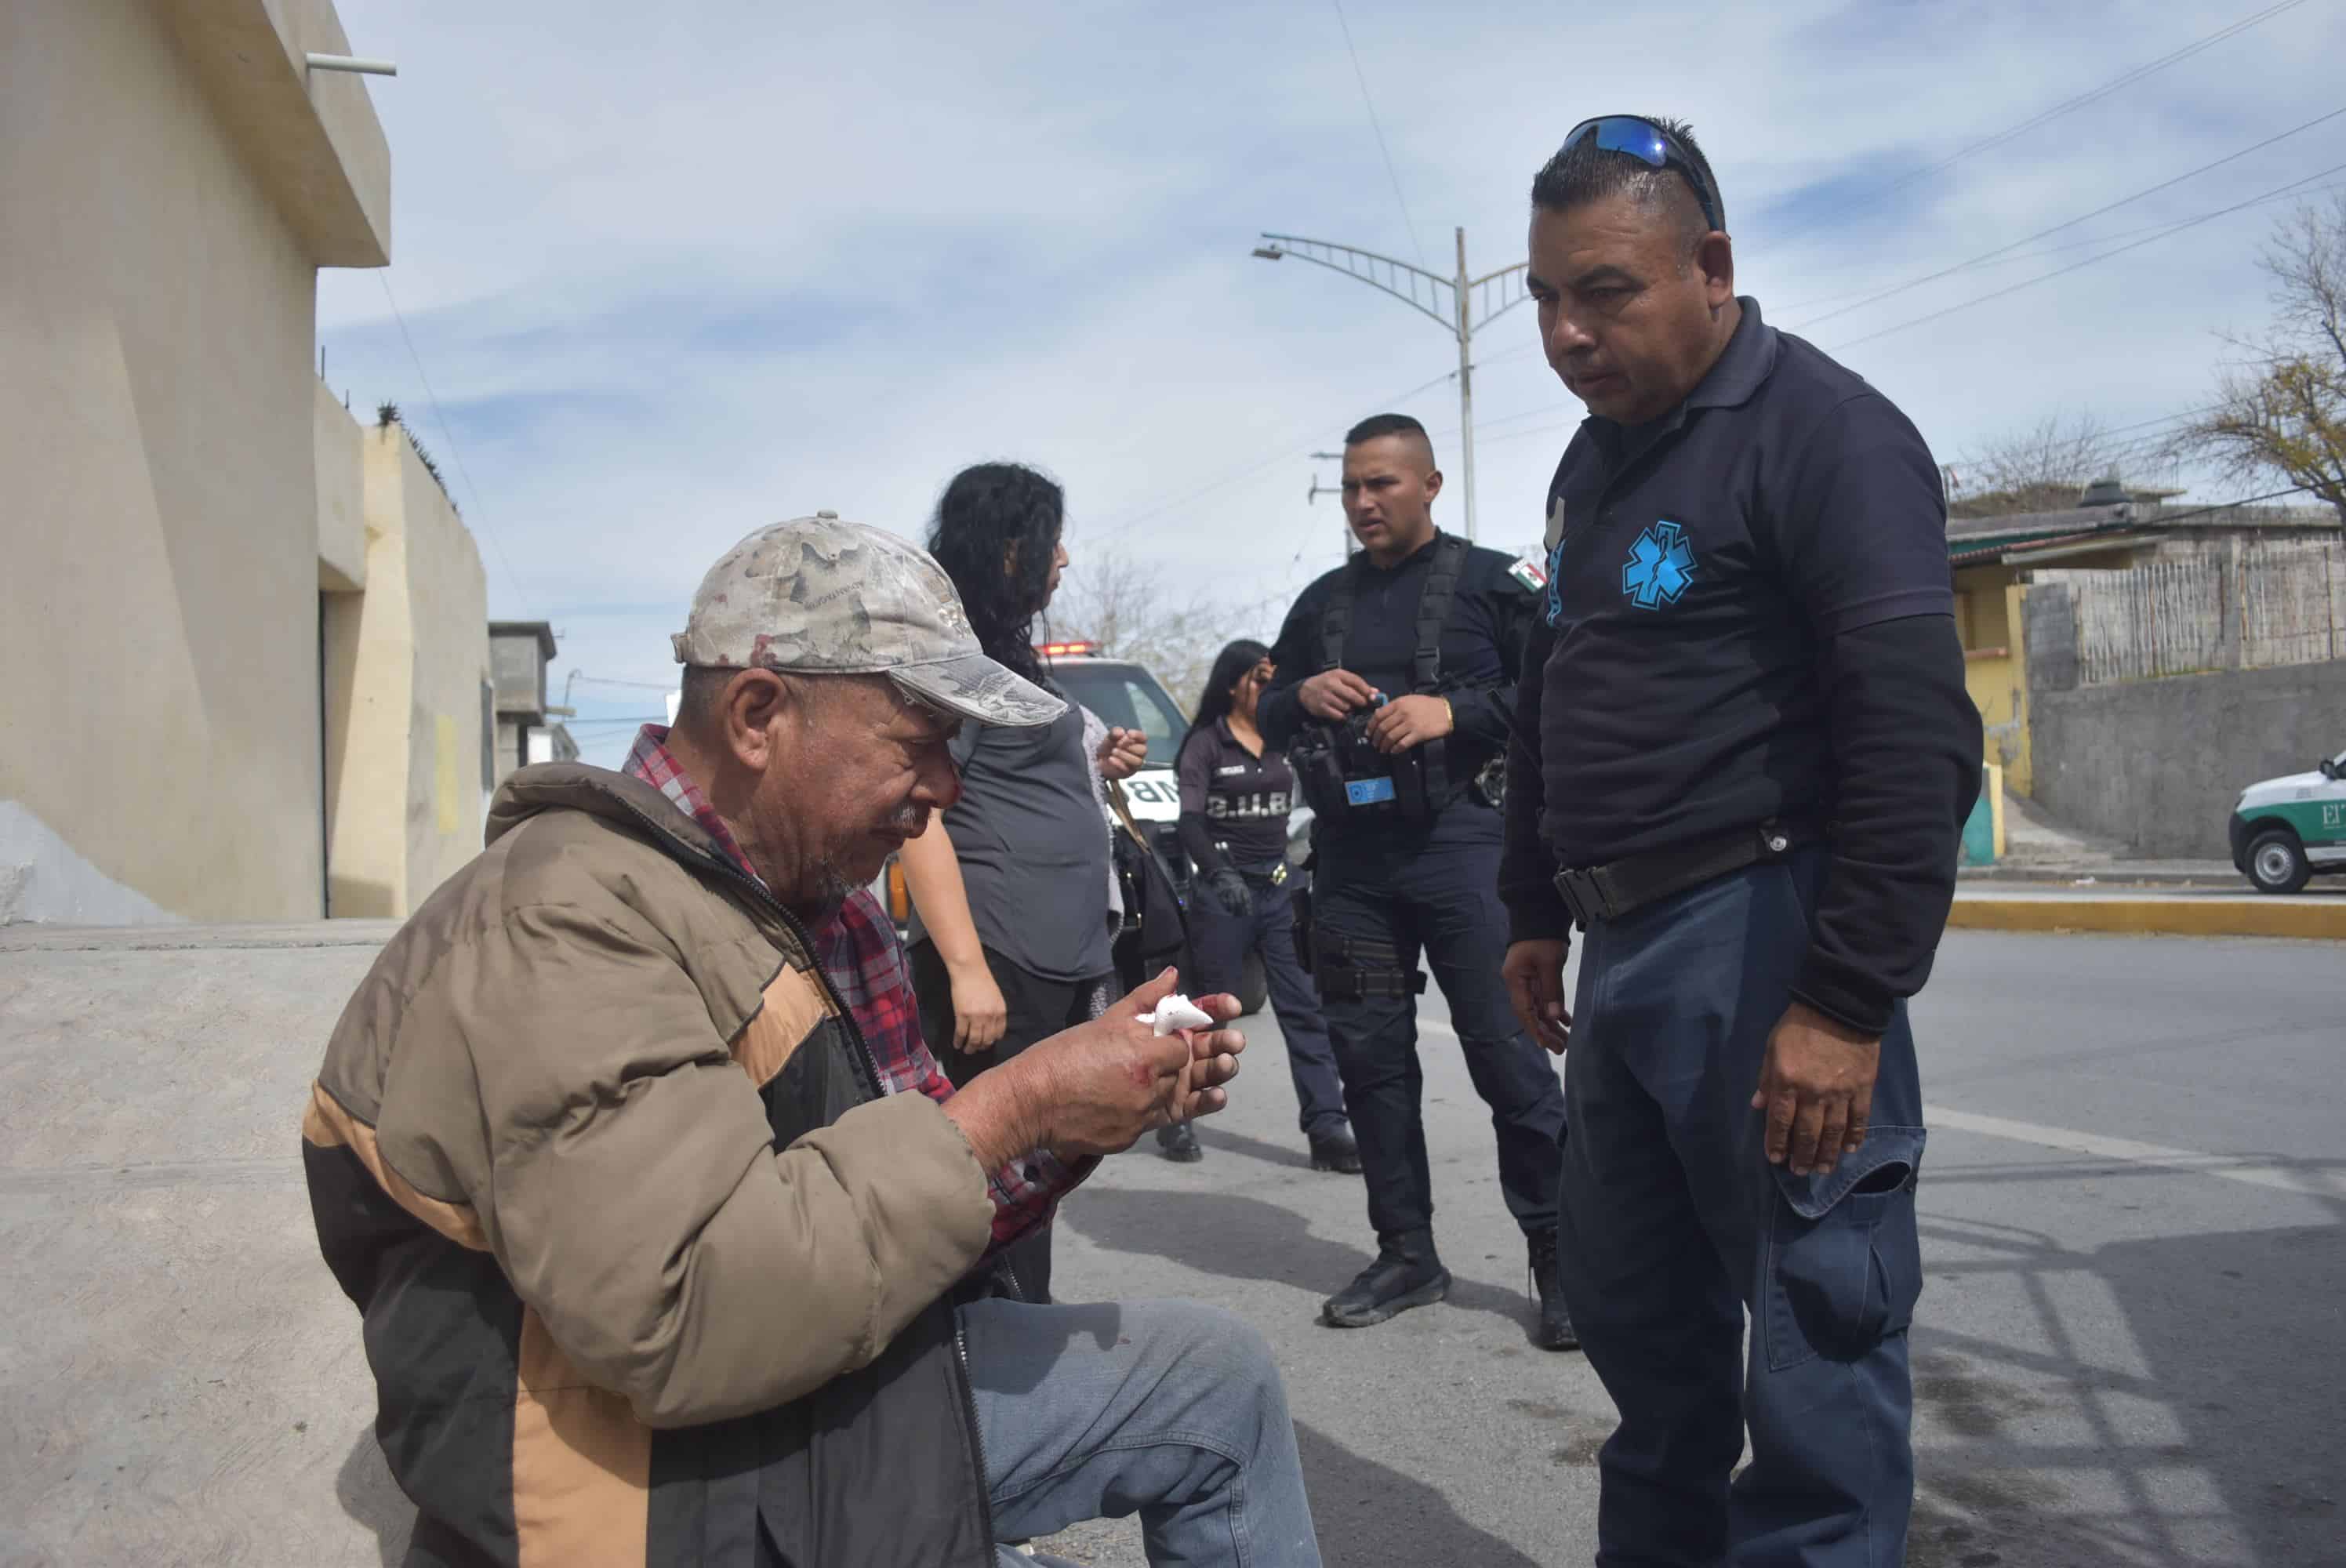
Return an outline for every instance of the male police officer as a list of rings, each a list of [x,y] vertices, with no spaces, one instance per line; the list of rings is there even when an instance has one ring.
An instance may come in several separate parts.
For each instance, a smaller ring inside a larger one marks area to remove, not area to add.
[[[1591,413],[1564,456],[1551,490],[1546,611],[1530,643],[1508,780],[1505,897],[1515,927],[1505,973],[1520,1015],[1555,1051],[1572,1046],[1562,1212],[1571,1311],[1622,1421],[1601,1452],[1600,1563],[1891,1566],[1902,1562],[1912,1486],[1906,1327],[1921,1285],[1913,1193],[1924,1140],[1913,1043],[1903,1003],[1925,980],[1952,897],[1958,829],[1978,789],[1982,741],[1954,629],[1938,468],[1913,426],[1866,382],[1738,300],[1718,188],[1683,126],[1616,116],[1578,126],[1534,183],[1528,286],[1552,365]],[[1574,1007],[1561,999],[1566,935],[1576,921],[1588,932]],[[1729,1485],[1741,1444],[1739,1391],[1753,1458]]]
[[[1443,484],[1426,433],[1414,419],[1388,413],[1365,420],[1347,434],[1341,494],[1362,553],[1308,587],[1290,611],[1273,654],[1278,675],[1259,703],[1259,726],[1270,745],[1292,746],[1299,788],[1316,813],[1312,956],[1366,1180],[1370,1217],[1381,1245],[1376,1260],[1323,1307],[1323,1322],[1361,1328],[1443,1298],[1451,1283],[1433,1244],[1431,1180],[1421,1113],[1415,1019],[1422,950],[1445,998],[1475,1088],[1493,1112],[1504,1200],[1525,1234],[1541,1306],[1536,1341],[1554,1349],[1576,1343],[1556,1280],[1556,1213],[1564,1101],[1552,1064],[1512,1020],[1500,972],[1506,921],[1495,892],[1503,823],[1484,769],[1503,753],[1525,633],[1537,610],[1533,568],[1435,530],[1430,509]]]

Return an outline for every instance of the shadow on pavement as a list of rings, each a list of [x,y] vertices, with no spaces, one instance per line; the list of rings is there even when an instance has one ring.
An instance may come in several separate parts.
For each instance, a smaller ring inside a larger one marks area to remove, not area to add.
[[[1368,1248],[1313,1236],[1305,1218],[1272,1202],[1237,1195],[1158,1190],[1088,1189],[1061,1210],[1056,1223],[1073,1227],[1107,1251],[1148,1253],[1226,1278],[1284,1283],[1326,1297],[1340,1289],[1373,1259]],[[1533,1312],[1525,1296],[1459,1277],[1445,1306],[1499,1316],[1529,1334]]]
[[[371,1425],[361,1428],[336,1480],[336,1495],[347,1515],[375,1535],[382,1568],[397,1568],[404,1561],[417,1511],[391,1475]]]
[[[1913,1345],[1920,1491],[1910,1561],[1917,1568],[1989,1568],[2008,1559],[2093,1568],[2121,1564],[2218,1563],[2283,1568],[2346,1568],[2346,1504],[2335,1446],[2335,1370],[2346,1359],[2346,1226],[2332,1224],[2129,1239],[2078,1251],[2035,1231],[1939,1216],[1923,1223],[1933,1289],[1981,1285],[1999,1299],[2027,1304],[2008,1333],[1955,1334],[1934,1325],[1926,1292]],[[2110,1185],[2161,1172],[2097,1166],[2063,1173]],[[1960,1171],[1937,1176],[1941,1187],[1974,1178]]]
[[[1540,1568],[1537,1561],[1475,1526],[1433,1487],[1353,1453],[1331,1439],[1299,1422],[1295,1430],[1323,1561],[1332,1568],[1369,1568],[1381,1564],[1473,1564],[1476,1568]]]
[[[1200,1121],[1194,1125],[1199,1143],[1210,1155],[1217,1153],[1252,1158],[1267,1164],[1309,1171],[1311,1164],[1307,1143],[1300,1132],[1295,1135],[1293,1145],[1276,1144],[1214,1125],[1210,1121]],[[1359,1177],[1321,1172],[1331,1181],[1359,1182]],[[1146,1141],[1141,1147],[1151,1146]]]

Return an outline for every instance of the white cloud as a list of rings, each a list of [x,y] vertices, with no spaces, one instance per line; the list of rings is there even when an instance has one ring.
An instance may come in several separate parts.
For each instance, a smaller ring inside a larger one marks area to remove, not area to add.
[[[1465,224],[1476,272],[1520,258],[1528,176],[1573,119],[1614,108],[1690,117],[1719,170],[1749,289],[1767,305],[1881,286],[1985,251],[2337,107],[2338,8],[2305,5],[2080,112],[1867,206],[1863,193],[2248,14],[2229,4],[1664,5],[1573,15],[1527,5],[1347,6],[1416,231],[1405,235],[1331,12],[1318,5],[852,8],[339,3],[355,49],[397,56],[401,77],[371,86],[394,151],[394,289],[456,435],[449,469],[487,555],[496,612],[544,614],[565,634],[560,667],[627,679],[666,678],[666,641],[705,562],[758,523],[824,505],[913,534],[953,469],[984,455],[1038,461],[1068,483],[1076,558],[1110,540],[1245,603],[1300,583],[1336,556],[1333,502],[1305,504],[1310,461],[1352,420],[1454,366],[1452,343],[1404,307],[1303,265],[1248,260],[1258,229],[1315,234],[1447,265],[1452,225]],[[1849,361],[1906,406],[1943,456],[2056,410],[2088,409],[2118,424],[2192,407],[2207,389],[2216,330],[2261,321],[2262,283],[2249,266],[2269,209],[2218,221],[1994,303],[1852,349]],[[1530,313],[1516,311],[1481,341],[1477,382],[1482,534],[1504,545],[1534,534],[1546,476],[1578,412],[1535,354]],[[394,397],[428,444],[446,446],[374,278],[329,273],[320,293],[330,380],[362,404]],[[2346,120],[2059,238],[2111,234],[2218,206],[2346,158]],[[1821,325],[1827,348],[2086,255],[1965,273]],[[1455,390],[1445,382],[1402,402],[1440,433],[1456,426]],[[603,714],[658,711],[608,688]]]

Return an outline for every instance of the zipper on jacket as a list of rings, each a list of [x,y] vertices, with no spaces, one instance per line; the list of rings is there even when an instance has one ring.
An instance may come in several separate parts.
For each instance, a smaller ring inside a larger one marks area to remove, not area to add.
[[[984,1539],[983,1547],[988,1565],[995,1559],[996,1531],[990,1496],[990,1486],[983,1435],[974,1401],[974,1381],[970,1370],[965,1329],[957,1308],[954,1313],[954,1338],[958,1370],[959,1389],[978,1470],[978,1492]]]
[[[812,939],[796,914],[775,900],[768,889],[719,855],[700,855],[644,813],[629,805],[626,808],[658,837],[690,854],[697,863],[709,867],[778,912],[809,960],[821,986],[856,1048],[854,1055],[872,1100],[885,1097],[876,1059],[852,1014],[815,955]],[[977,1468],[976,1485],[983,1537],[979,1544],[984,1568],[990,1568],[997,1554],[984,1439],[977,1414],[965,1333],[959,1312],[946,1298],[939,1301],[953,1316],[955,1380]],[[1025,1290],[1006,1258],[1003,1261],[1022,1298]]]

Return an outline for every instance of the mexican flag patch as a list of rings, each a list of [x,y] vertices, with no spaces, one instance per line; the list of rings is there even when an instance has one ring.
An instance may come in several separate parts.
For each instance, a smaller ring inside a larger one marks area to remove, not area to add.
[[[1545,588],[1548,576],[1544,566],[1531,555],[1525,555],[1517,559],[1509,569],[1509,575],[1530,591],[1540,592]]]

